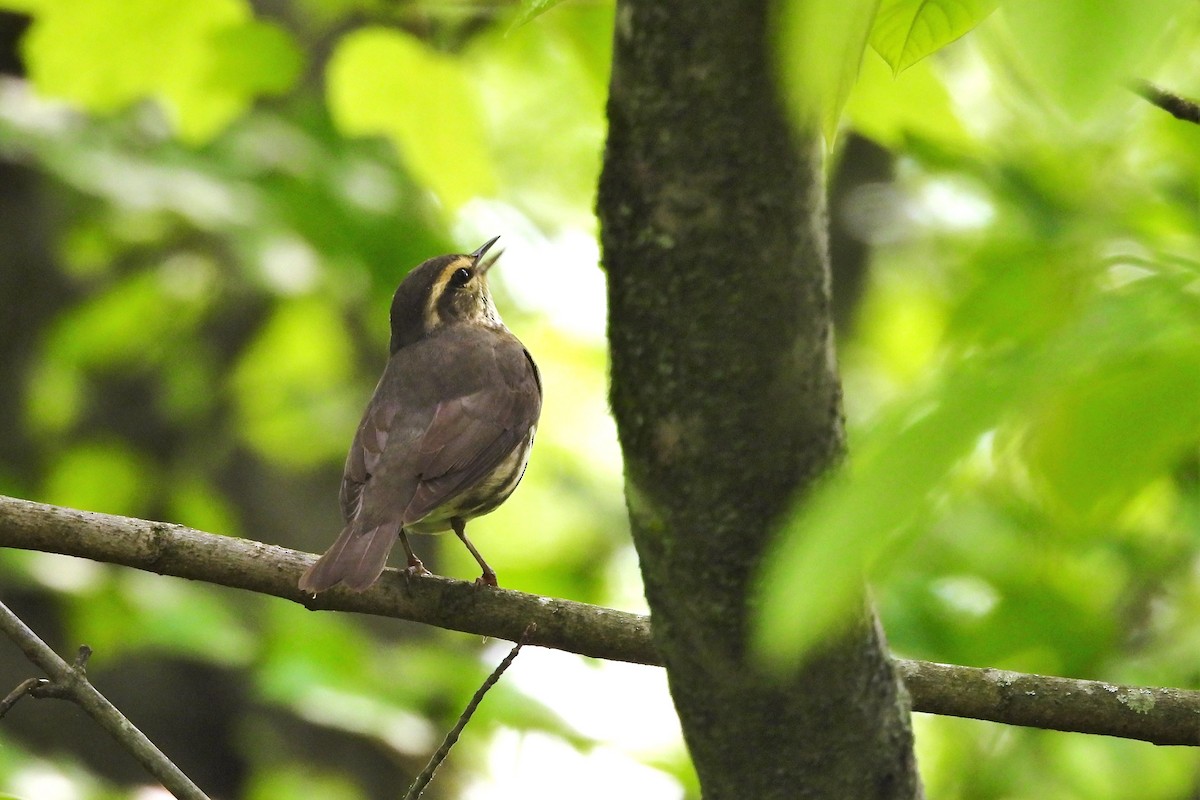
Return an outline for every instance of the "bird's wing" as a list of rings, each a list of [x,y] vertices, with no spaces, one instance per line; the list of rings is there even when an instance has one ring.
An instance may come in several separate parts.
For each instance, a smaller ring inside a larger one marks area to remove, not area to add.
[[[419,480],[415,492],[404,513],[405,524],[417,521],[488,475],[522,442],[538,419],[541,405],[541,387],[536,368],[522,349],[519,366],[509,363],[510,369],[502,370],[499,379],[473,393],[439,403],[429,426],[420,440],[413,465],[418,471]]]
[[[341,489],[341,502],[344,518],[364,530],[390,521],[400,526],[414,523],[488,474],[520,443],[538,419],[541,405],[541,382],[532,361],[514,338],[515,348],[499,348],[485,370],[488,374],[474,384],[474,391],[424,406],[401,393],[383,390],[400,376],[384,375],[363,417],[348,454]]]
[[[399,404],[381,396],[378,388],[364,414],[347,455],[340,493],[340,501],[344,520],[348,522],[357,517],[361,509],[363,492],[370,478],[378,469],[385,449],[390,441],[396,442],[397,436],[393,434],[393,422],[399,409]],[[404,432],[396,431],[401,437]]]

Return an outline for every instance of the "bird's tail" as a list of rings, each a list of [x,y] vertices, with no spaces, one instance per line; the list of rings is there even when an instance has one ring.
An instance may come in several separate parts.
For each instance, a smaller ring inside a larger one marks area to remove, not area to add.
[[[315,595],[341,582],[354,591],[362,591],[372,585],[384,569],[389,554],[397,539],[398,527],[390,524],[382,525],[363,531],[352,523],[347,525],[330,548],[306,571],[299,581],[299,587],[302,591]]]

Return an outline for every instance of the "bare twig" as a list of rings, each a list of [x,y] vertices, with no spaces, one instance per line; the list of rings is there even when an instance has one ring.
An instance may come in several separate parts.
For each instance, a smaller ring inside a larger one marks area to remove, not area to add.
[[[3,718],[12,707],[23,697],[28,694],[31,694],[33,689],[40,686],[49,684],[49,680],[38,678],[29,678],[21,683],[0,702],[0,718]]]
[[[404,619],[489,637],[518,641],[531,620],[538,626],[528,643],[606,659],[661,666],[646,616],[503,589],[479,590],[470,583],[433,576],[413,578],[407,588],[402,572],[390,569],[374,587],[359,594],[335,588],[314,600],[302,594],[295,583],[315,556],[267,544],[205,533],[181,526],[73,510],[0,496],[0,546],[59,553],[278,596],[317,609],[350,611]],[[1200,745],[1200,691],[1146,688],[896,659],[916,711],[1047,729],[1109,735],[1163,744]],[[1004,688],[1021,685],[1017,694]]]
[[[82,646],[73,665],[62,659],[4,604],[0,602],[0,628],[25,654],[27,658],[50,677],[48,683],[33,678],[34,684],[24,691],[38,697],[62,697],[77,704],[128,751],[176,797],[182,800],[207,800],[206,795],[88,681],[85,672],[86,662],[91,653],[90,648]],[[18,690],[30,683],[25,681]]]
[[[1166,111],[1176,118],[1183,121],[1200,124],[1200,104],[1176,94],[1163,89],[1148,81],[1143,80],[1133,83],[1133,90],[1154,105]]]
[[[522,648],[536,630],[536,623],[531,623],[526,629],[521,638],[475,693],[452,729],[448,732],[441,745],[433,755],[425,768],[414,781],[405,796],[405,800],[416,800],[422,793],[457,741],[485,695],[495,684],[512,663]]]

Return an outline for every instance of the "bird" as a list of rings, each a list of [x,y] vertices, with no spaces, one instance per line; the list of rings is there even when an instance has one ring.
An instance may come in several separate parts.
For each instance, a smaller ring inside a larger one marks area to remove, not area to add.
[[[466,521],[493,511],[511,495],[524,475],[543,404],[540,372],[528,350],[503,324],[488,287],[487,272],[501,254],[484,261],[498,235],[471,253],[433,257],[410,271],[399,284],[391,303],[389,359],[364,413],[346,458],[339,499],[345,526],[333,544],[299,579],[300,590],[313,596],[340,583],[355,591],[364,591],[379,578],[397,538],[407,553],[407,576],[431,574],[412,550],[407,534],[454,531],[483,570],[476,585],[498,586],[496,574],[465,534]]]

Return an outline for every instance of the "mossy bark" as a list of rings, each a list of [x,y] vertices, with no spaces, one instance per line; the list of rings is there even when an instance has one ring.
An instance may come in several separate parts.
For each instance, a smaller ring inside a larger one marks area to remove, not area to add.
[[[655,639],[669,671],[671,689],[706,798],[911,798],[919,795],[906,700],[880,634],[868,615],[789,681],[772,680],[759,673],[745,647],[748,617],[746,599],[773,526],[797,495],[839,459],[843,445],[840,388],[833,352],[819,138],[791,130],[775,88],[769,48],[769,3],[764,0],[618,0],[609,110],[610,128],[598,203],[609,288],[613,407],[626,460],[628,505],[652,616]]]

